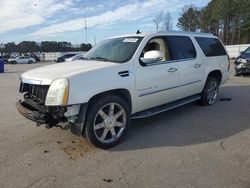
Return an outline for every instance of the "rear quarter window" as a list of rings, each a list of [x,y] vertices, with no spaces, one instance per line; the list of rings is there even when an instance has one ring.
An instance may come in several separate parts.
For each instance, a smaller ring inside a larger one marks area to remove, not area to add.
[[[225,49],[219,39],[215,38],[199,37],[195,37],[195,38],[202,50],[205,55],[205,56],[209,57],[218,56],[222,56],[227,55]]]

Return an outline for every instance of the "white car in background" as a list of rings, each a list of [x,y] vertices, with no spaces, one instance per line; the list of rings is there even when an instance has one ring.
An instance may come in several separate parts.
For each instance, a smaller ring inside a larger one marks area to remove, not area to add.
[[[20,57],[13,58],[8,60],[9,63],[12,64],[26,64],[24,63],[28,64],[27,63],[29,64],[38,62],[33,58],[28,56],[18,56]]]
[[[85,54],[81,53],[79,54],[78,54],[69,58],[67,58],[66,57],[65,62],[74,61],[78,60],[83,59],[84,55]]]

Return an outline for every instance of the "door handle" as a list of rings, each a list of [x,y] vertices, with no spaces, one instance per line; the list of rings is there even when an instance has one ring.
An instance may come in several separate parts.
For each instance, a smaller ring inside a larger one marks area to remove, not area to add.
[[[172,68],[174,67],[170,68],[169,67],[168,72],[172,73],[177,71],[177,68]]]
[[[197,63],[194,65],[194,68],[198,68],[201,67],[201,64]]]

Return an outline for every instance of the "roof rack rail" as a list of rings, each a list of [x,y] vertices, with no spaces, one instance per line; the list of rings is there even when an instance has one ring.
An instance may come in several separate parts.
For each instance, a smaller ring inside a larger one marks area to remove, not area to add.
[[[164,31],[160,30],[162,31],[158,31],[158,33],[176,33],[191,34],[204,35],[208,35],[212,36],[214,35],[210,33],[200,32],[195,32],[181,31],[174,30]]]

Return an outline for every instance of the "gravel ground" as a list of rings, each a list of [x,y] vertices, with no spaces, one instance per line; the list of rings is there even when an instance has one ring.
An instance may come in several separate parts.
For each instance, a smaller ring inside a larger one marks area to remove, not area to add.
[[[234,187],[250,188],[250,125],[249,121],[250,107],[250,77],[236,77],[232,75],[230,80],[221,88],[219,98],[231,98],[231,101],[218,101],[214,106],[203,107],[194,103],[150,118],[132,121],[132,127],[126,140],[118,146],[108,150],[96,149],[85,141],[82,137],[78,137],[67,131],[57,128],[47,129],[42,126],[38,128],[30,121],[20,116],[15,108],[15,103],[21,96],[18,92],[19,81],[18,79],[22,72],[46,64],[40,63],[29,65],[5,65],[5,73],[0,75],[0,184],[0,188],[11,187],[105,187],[180,187],[191,188],[195,187],[202,188],[209,187],[214,188],[219,187],[236,188]]]

